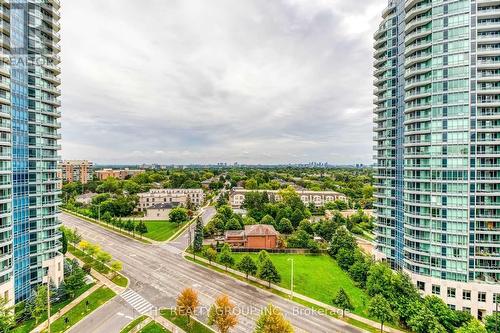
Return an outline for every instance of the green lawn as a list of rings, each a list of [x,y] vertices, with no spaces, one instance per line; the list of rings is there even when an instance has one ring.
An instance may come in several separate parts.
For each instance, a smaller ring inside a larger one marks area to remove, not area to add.
[[[301,294],[331,305],[333,299],[341,287],[344,288],[350,297],[355,308],[354,313],[367,316],[366,311],[369,301],[369,297],[362,289],[358,288],[350,278],[338,265],[332,258],[326,255],[305,255],[283,254],[270,254],[271,258],[281,275],[282,281],[279,286],[289,289],[291,276],[291,263],[288,259],[294,259],[294,291]],[[237,263],[246,254],[234,254]],[[258,253],[252,253],[253,260],[257,260]]]
[[[164,328],[164,327],[153,321],[152,321],[145,327],[139,332],[142,333],[171,333],[170,331]]]
[[[62,302],[55,303],[51,305],[51,313],[54,314],[58,311],[63,308],[71,302],[93,286],[93,284],[83,286],[83,287],[75,293],[75,297]],[[11,331],[13,333],[26,333],[30,332],[37,326],[34,319],[32,319],[22,323]],[[44,322],[48,318],[46,313],[41,317],[40,323]]]
[[[104,286],[98,289],[88,296],[63,316],[51,324],[51,333],[57,333],[66,331],[69,326],[72,326],[84,318],[85,316],[105,303],[116,295],[112,290]],[[67,326],[64,322],[64,318],[69,318],[69,323]],[[88,299],[89,305],[87,309],[86,302]]]
[[[169,239],[173,235],[185,225],[183,224],[179,225],[168,221],[144,221],[147,227],[148,231],[144,236],[145,237],[157,241],[165,241]]]
[[[81,250],[77,248],[70,244],[68,246],[68,251],[76,257],[83,261],[85,263],[89,265],[95,270],[100,273],[105,275],[109,278],[111,278],[111,273],[109,268],[103,265],[96,261]],[[117,285],[121,287],[126,287],[128,284],[128,279],[117,272],[111,280],[113,282]]]
[[[170,309],[160,310],[161,315],[168,320],[188,333],[213,333],[214,331],[208,328],[196,320],[191,318],[191,326],[188,325],[187,317],[183,316],[176,316],[175,311]]]
[[[146,320],[147,316],[146,315],[142,315],[131,322],[122,329],[120,333],[127,333],[129,332],[138,325],[145,320]]]

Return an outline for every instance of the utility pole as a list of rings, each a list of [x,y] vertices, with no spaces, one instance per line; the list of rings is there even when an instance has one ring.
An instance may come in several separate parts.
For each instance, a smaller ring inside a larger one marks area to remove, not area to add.
[[[497,333],[499,332],[498,329],[499,328],[498,323],[498,318],[500,315],[498,311],[499,302],[500,296],[500,294],[495,294],[496,311],[495,314],[495,333]]]
[[[293,301],[294,293],[294,260],[293,258],[289,258],[288,261],[291,261],[291,298]]]
[[[51,281],[49,273],[50,269],[48,269],[47,276],[47,310],[48,314],[47,315],[48,333],[51,333],[50,321],[51,313],[50,294],[50,281]]]

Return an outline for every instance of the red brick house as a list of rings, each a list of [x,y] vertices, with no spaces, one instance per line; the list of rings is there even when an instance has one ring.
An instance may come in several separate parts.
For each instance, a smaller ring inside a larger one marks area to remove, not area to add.
[[[273,249],[278,247],[278,238],[280,234],[270,225],[264,225],[246,225],[244,230],[234,230],[226,231],[225,236],[225,242],[233,247],[238,248],[263,249]]]

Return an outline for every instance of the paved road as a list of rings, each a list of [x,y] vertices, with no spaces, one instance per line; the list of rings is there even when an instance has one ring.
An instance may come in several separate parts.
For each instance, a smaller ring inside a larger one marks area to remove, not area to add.
[[[125,300],[120,297],[115,297],[115,298],[100,308],[80,322],[69,331],[71,333],[119,333],[121,329],[139,315]]]
[[[296,329],[296,333],[307,332],[315,333],[320,332],[342,332],[357,333],[362,331],[330,317],[316,313],[309,309],[262,290],[204,268],[187,261],[182,257],[181,250],[185,248],[189,239],[187,232],[180,237],[178,241],[168,244],[156,245],[148,245],[133,241],[93,224],[67,214],[62,214],[61,219],[66,226],[78,228],[84,239],[100,244],[103,249],[111,253],[113,257],[123,262],[123,272],[131,281],[130,288],[157,307],[173,307],[177,296],[183,288],[190,287],[198,291],[202,306],[197,317],[202,320],[206,320],[208,309],[218,295],[226,293],[237,306],[240,312],[238,325],[232,332],[245,333],[253,331],[255,321],[261,309],[271,303],[280,308]],[[89,323],[92,319],[96,326],[86,326],[88,332],[105,332],[97,329],[107,323],[106,318],[90,319],[94,317],[101,317],[105,315],[98,312],[85,320]],[[205,224],[215,212],[210,206],[203,214]]]

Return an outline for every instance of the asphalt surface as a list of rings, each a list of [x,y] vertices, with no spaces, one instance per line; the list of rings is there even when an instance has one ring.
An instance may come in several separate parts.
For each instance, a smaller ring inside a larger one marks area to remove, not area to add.
[[[342,332],[357,333],[362,331],[343,322],[317,312],[255,287],[199,266],[184,259],[181,254],[189,242],[189,229],[175,241],[167,244],[157,245],[148,245],[132,240],[76,217],[63,213],[61,219],[65,226],[78,229],[84,239],[99,244],[102,249],[110,253],[114,258],[123,262],[123,272],[130,280],[130,287],[157,308],[174,307],[176,298],[182,289],[189,287],[198,291],[201,305],[197,318],[206,322],[208,309],[218,295],[227,294],[236,305],[239,312],[239,323],[231,332],[245,333],[252,332],[260,311],[270,303],[280,308],[298,333],[305,332]],[[128,312],[127,316],[134,317],[132,308],[120,297],[116,297],[114,303],[110,303],[89,316],[70,332],[75,333],[85,332],[108,333],[118,332],[130,320],[121,314]],[[208,222],[215,213],[215,208],[209,207],[202,213],[204,223]]]

